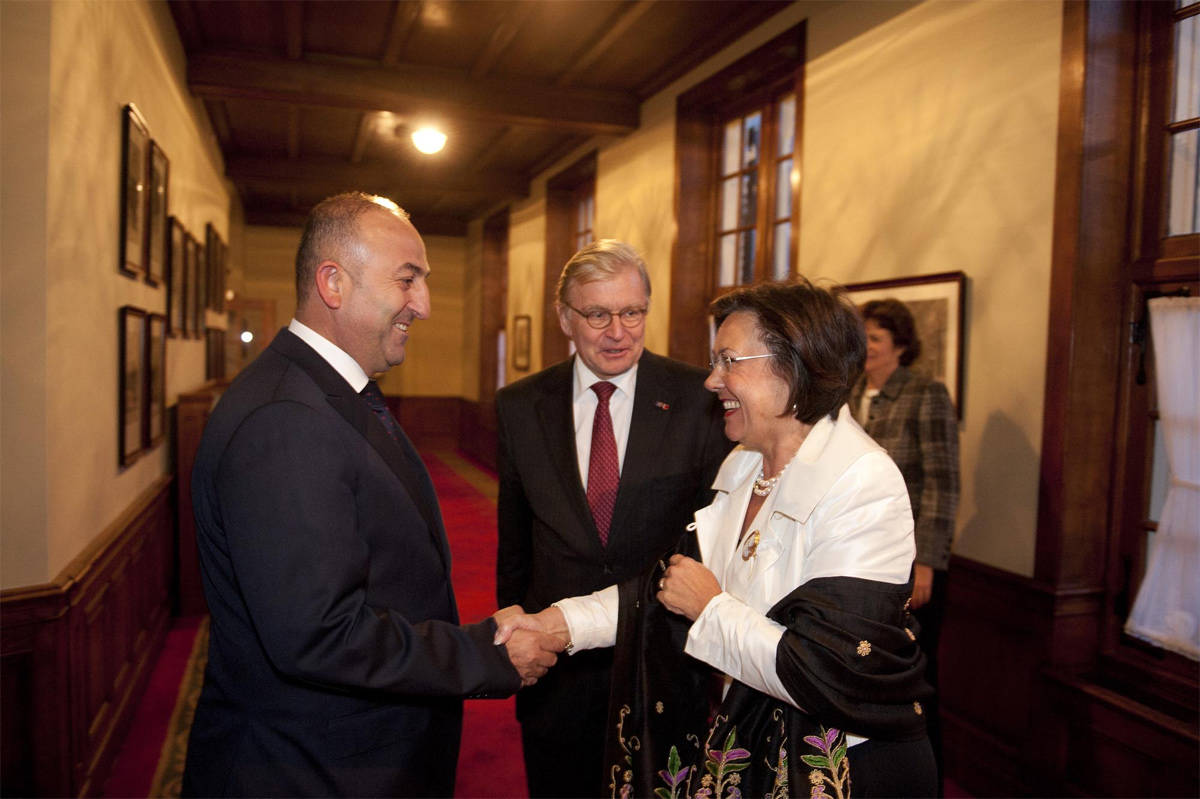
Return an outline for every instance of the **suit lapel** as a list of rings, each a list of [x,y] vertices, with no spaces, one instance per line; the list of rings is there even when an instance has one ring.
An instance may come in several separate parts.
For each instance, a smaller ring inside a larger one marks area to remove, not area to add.
[[[666,433],[672,420],[672,406],[676,405],[675,398],[676,389],[658,362],[658,357],[646,351],[639,362],[631,420],[611,527],[610,539],[625,528],[625,518],[638,498],[641,485],[654,478],[658,469]]]
[[[283,354],[303,369],[325,393],[329,405],[357,431],[380,456],[403,486],[421,515],[446,567],[450,562],[448,546],[436,498],[429,475],[412,444],[401,429],[399,441],[392,439],[383,424],[365,402],[335,369],[310,347],[289,331],[284,328],[272,343]]]
[[[573,401],[574,359],[572,358],[555,367],[560,371],[548,382],[549,387],[536,402],[537,415],[542,424],[541,432],[555,472],[559,475],[563,490],[591,545],[600,548],[599,538],[581,479],[576,448]]]

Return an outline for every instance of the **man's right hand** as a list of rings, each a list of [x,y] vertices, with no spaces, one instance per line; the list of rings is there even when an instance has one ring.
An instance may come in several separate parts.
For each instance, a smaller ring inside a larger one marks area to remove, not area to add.
[[[557,655],[565,647],[565,642],[555,636],[531,630],[518,629],[512,632],[504,645],[510,661],[521,677],[523,687],[531,686],[556,663]]]

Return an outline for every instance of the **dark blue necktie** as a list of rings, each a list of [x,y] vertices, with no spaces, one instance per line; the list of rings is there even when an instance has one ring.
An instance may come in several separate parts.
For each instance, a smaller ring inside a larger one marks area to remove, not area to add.
[[[390,436],[396,441],[400,441],[400,427],[388,407],[384,397],[377,383],[370,379],[360,393],[371,409],[379,418]]]

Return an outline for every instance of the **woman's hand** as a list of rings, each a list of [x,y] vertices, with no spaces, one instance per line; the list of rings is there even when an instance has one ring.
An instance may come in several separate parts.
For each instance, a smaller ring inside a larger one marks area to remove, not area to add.
[[[683,555],[676,554],[670,558],[670,565],[658,585],[659,591],[656,598],[670,611],[683,615],[693,622],[697,618],[711,600],[721,592],[721,588],[712,572],[699,562]]]

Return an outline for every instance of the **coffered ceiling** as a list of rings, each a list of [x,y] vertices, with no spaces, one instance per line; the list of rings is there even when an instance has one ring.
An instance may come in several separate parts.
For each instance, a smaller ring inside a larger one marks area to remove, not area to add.
[[[640,103],[789,3],[767,0],[323,0],[173,0],[169,4],[186,51],[188,88],[204,102],[225,157],[227,174],[240,192],[248,224],[299,225],[310,207],[326,195],[354,188],[386,194],[408,209],[422,232],[461,235],[468,221],[500,203],[527,195],[531,178],[596,134],[622,136],[638,127]],[[414,150],[409,133],[426,122],[439,126],[449,137],[444,151],[429,157]]]

